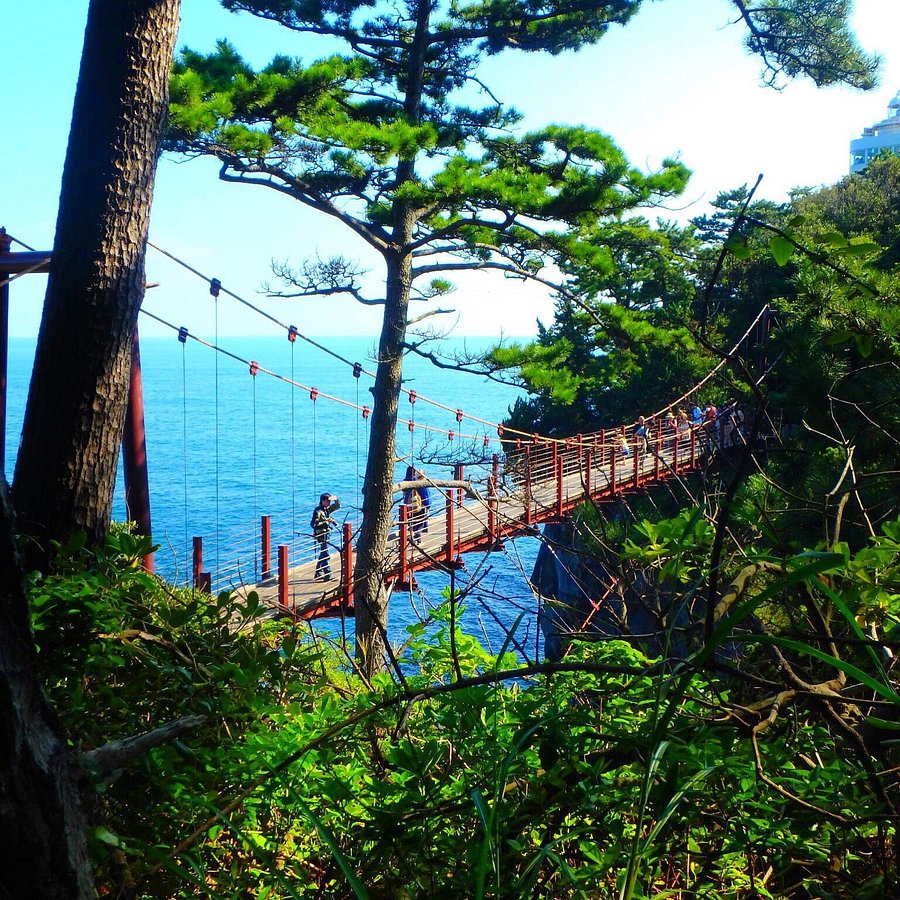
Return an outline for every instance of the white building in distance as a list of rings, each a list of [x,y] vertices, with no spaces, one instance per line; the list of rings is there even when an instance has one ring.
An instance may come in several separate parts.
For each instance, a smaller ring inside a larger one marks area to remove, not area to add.
[[[882,151],[886,150],[900,155],[900,90],[888,105],[888,117],[884,120],[864,129],[862,136],[850,142],[851,163],[850,172],[855,173],[862,171],[871,159],[878,155]]]

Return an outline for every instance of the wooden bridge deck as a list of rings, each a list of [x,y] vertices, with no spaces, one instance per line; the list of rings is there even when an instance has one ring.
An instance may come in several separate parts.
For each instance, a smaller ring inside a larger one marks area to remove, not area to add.
[[[600,502],[631,490],[641,490],[697,466],[703,456],[704,442],[695,433],[679,438],[677,459],[673,437],[659,437],[659,451],[625,455],[617,448],[598,455],[606,464],[597,466],[580,446],[576,452],[554,451],[552,460],[532,457],[534,477],[524,477],[511,457],[498,489],[461,501],[462,491],[447,491],[437,506],[432,506],[426,529],[418,541],[408,537],[406,553],[401,555],[399,532],[407,529],[396,524],[388,546],[385,580],[408,585],[414,572],[458,565],[461,553],[490,550],[504,539],[536,531],[536,525],[561,519],[589,497]],[[342,553],[336,548],[330,555],[332,581],[315,579],[316,558],[311,558],[287,569],[286,592],[281,589],[277,573],[257,583],[232,585],[239,597],[256,590],[263,604],[275,611],[303,618],[326,616],[354,615],[342,577]],[[448,540],[448,505],[452,506],[453,541]]]

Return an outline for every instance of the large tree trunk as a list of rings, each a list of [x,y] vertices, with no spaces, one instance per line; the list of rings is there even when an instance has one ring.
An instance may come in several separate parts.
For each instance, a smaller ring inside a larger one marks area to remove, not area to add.
[[[144,255],[160,139],[167,108],[169,71],[177,32],[180,0],[91,0],[63,179],[52,263],[13,489],[20,530],[35,539],[26,549],[29,567],[46,566],[52,540],[65,540],[82,529],[95,544],[107,533],[127,396],[132,337],[144,289]]]
[[[397,421],[402,372],[402,363],[411,281],[411,264],[408,255],[398,259],[388,258],[386,301],[373,396],[373,408],[368,457],[363,490],[363,520],[357,545],[354,598],[357,661],[363,673],[369,677],[384,667],[384,633],[387,623],[388,596],[384,579],[384,554],[392,521]]]
[[[412,282],[412,252],[410,248],[419,212],[404,200],[395,200],[393,208],[392,242],[395,249],[386,253],[386,299],[373,398],[374,402],[363,498],[363,522],[357,547],[357,561],[355,571],[356,656],[363,674],[370,676],[383,668],[389,596],[384,581],[384,559],[392,516],[397,416],[401,386],[403,350]],[[410,123],[420,121],[429,24],[433,0],[419,0],[416,15],[416,28],[409,50],[404,111]],[[400,159],[397,168],[397,185],[415,180],[415,157]]]
[[[27,898],[88,898],[94,896],[86,846],[84,822],[80,813],[76,774],[52,708],[44,694],[37,673],[37,659],[30,626],[21,565],[16,552],[12,513],[5,481],[0,478],[0,842],[4,860],[0,868],[0,900]]]

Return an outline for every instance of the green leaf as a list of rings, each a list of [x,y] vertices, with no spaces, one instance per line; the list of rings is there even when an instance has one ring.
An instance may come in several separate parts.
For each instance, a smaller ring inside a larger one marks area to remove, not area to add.
[[[842,249],[848,246],[848,240],[844,235],[836,231],[830,231],[818,236],[817,241],[820,245],[826,246],[838,249]]]
[[[747,244],[746,239],[738,236],[733,236],[726,241],[724,247],[729,252],[738,259],[745,260],[751,256],[751,252]]]
[[[793,243],[780,235],[774,235],[770,242],[770,252],[778,265],[783,266],[787,263],[793,254],[795,247]]]
[[[106,845],[118,848],[121,846],[121,842],[118,836],[103,826],[100,826],[94,829],[94,837]]]
[[[849,245],[842,251],[842,255],[852,257],[862,257],[875,254],[880,252],[882,248],[878,244],[871,242],[862,242]]]
[[[863,358],[868,358],[874,350],[874,336],[871,334],[865,333],[867,334],[854,334],[854,341],[858,351]]]

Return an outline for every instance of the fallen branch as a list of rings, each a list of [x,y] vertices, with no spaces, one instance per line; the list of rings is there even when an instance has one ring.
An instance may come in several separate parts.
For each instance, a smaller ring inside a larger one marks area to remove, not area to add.
[[[82,766],[92,772],[97,774],[104,780],[109,778],[133,759],[160,745],[177,738],[207,722],[207,717],[201,715],[180,718],[147,732],[108,743],[100,747],[82,754],[79,759]]]

